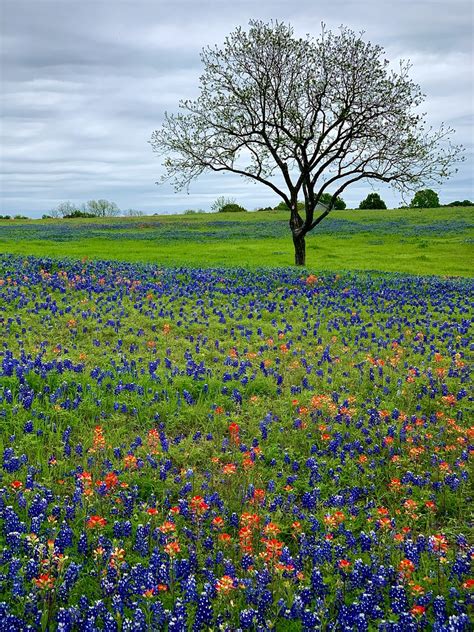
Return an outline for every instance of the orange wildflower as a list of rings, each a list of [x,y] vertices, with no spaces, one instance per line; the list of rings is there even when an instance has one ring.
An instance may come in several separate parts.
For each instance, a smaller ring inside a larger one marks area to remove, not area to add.
[[[222,533],[218,535],[218,540],[225,544],[229,543],[231,540],[231,536],[227,533]]]
[[[221,529],[224,525],[224,521],[222,517],[218,516],[211,521],[211,525],[216,528],[219,529]]]
[[[98,515],[91,515],[86,524],[86,527],[91,529],[92,528],[100,528],[104,527],[107,523],[106,519]]]
[[[203,497],[199,496],[194,496],[191,500],[190,504],[193,512],[199,515],[205,513],[206,510],[209,509],[209,505],[205,502]]]
[[[55,580],[49,573],[40,574],[37,578],[33,579],[33,581],[38,588],[42,590],[48,590],[53,588]]]
[[[124,457],[124,465],[125,469],[132,469],[136,468],[137,462],[137,458],[134,454],[129,454]]]
[[[415,567],[414,563],[410,560],[405,558],[400,562],[399,566],[399,570],[402,574],[407,575],[411,575],[415,569]]]
[[[173,557],[178,554],[181,550],[179,543],[175,541],[173,541],[165,545],[164,549],[167,554],[171,557]]]
[[[226,575],[216,581],[216,588],[219,593],[226,595],[230,593],[234,588],[235,590],[234,579],[228,575]]]
[[[425,613],[426,609],[424,606],[420,605],[414,605],[411,610],[411,613],[416,616],[421,616]]]
[[[274,538],[268,540],[263,540],[266,548],[265,555],[267,561],[279,558],[281,556],[283,548],[283,542],[280,541]]]
[[[229,475],[235,473],[237,468],[235,464],[231,463],[224,465],[222,469],[223,474]]]
[[[443,552],[447,551],[448,547],[448,542],[446,538],[443,534],[435,534],[437,535],[430,536],[429,540],[433,550],[439,552]]]
[[[282,530],[274,523],[270,522],[264,527],[264,531],[265,535],[267,535],[276,536]]]

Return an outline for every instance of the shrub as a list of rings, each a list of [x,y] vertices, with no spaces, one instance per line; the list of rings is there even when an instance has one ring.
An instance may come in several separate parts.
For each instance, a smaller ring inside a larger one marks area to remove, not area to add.
[[[76,210],[64,216],[65,219],[74,218],[93,218],[97,216],[93,213],[88,212],[86,211]]]
[[[217,212],[223,213],[244,212],[248,211],[246,209],[238,204],[234,203],[230,203],[225,205]]]
[[[338,210],[342,210],[346,208],[346,204],[342,198],[338,197],[337,196],[333,209]],[[327,206],[330,202],[332,198],[332,195],[328,193],[323,193],[320,199],[320,203]],[[289,208],[285,202],[280,202],[273,210],[289,210]],[[305,205],[303,201],[298,201],[298,212],[304,212],[305,209]]]
[[[276,206],[275,206],[273,210],[280,211],[288,211],[290,210],[286,203],[282,201]],[[298,211],[303,212],[305,208],[304,202],[300,201],[299,200],[297,204],[298,206]]]
[[[222,212],[223,207],[227,205],[236,204],[236,200],[234,198],[230,198],[223,196],[219,196],[214,202],[211,206],[211,211],[216,212]]]

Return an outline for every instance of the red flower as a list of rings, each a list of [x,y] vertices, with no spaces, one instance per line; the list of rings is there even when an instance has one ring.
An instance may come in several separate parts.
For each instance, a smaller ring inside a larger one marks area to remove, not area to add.
[[[176,526],[173,522],[169,521],[165,521],[159,528],[159,530],[163,533],[170,533],[176,530]]]
[[[268,562],[273,559],[277,559],[281,556],[283,548],[283,542],[280,541],[274,538],[267,540],[263,540],[266,548],[265,556]]]
[[[231,537],[230,534],[226,533],[222,533],[218,535],[218,540],[225,544],[229,543],[231,541]]]
[[[434,551],[443,552],[447,551],[448,547],[448,542],[443,534],[436,534],[429,538],[430,543]]]
[[[216,588],[219,593],[227,594],[235,588],[234,583],[234,579],[228,575],[224,575],[221,579],[217,580],[216,584]]]
[[[45,573],[40,575],[37,578],[33,579],[33,581],[37,587],[41,589],[41,590],[45,590],[53,588],[54,584],[54,577],[52,577],[49,573]]]
[[[415,566],[414,564],[411,560],[407,559],[404,559],[400,562],[399,567],[399,571],[404,574],[409,575],[415,570]]]
[[[87,528],[96,528],[96,527],[100,528],[104,527],[107,523],[107,520],[100,516],[96,515],[92,515],[88,520],[86,524]]]
[[[111,489],[115,487],[118,483],[119,480],[117,475],[113,472],[109,472],[105,477],[104,479],[107,489]]]
[[[224,525],[224,521],[222,517],[218,516],[214,518],[211,523],[214,528],[221,529]]]
[[[232,442],[236,444],[237,445],[239,445],[240,441],[240,439],[239,435],[240,429],[239,425],[235,422],[232,422],[229,426],[229,433],[231,437]]]
[[[172,541],[164,547],[165,552],[171,557],[173,557],[181,551],[179,543],[175,541]]]
[[[341,559],[338,564],[339,568],[342,570],[348,570],[351,565],[351,562],[346,559]]]
[[[204,498],[200,496],[194,496],[191,500],[190,504],[191,506],[192,511],[197,514],[201,514],[204,513],[208,508],[209,510],[209,505],[205,502]]]
[[[411,610],[411,613],[416,616],[421,616],[425,613],[426,609],[424,606],[420,605],[414,605]]]

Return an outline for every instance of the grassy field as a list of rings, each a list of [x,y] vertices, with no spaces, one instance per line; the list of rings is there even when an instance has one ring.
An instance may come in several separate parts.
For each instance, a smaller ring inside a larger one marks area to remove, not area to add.
[[[167,216],[132,218],[24,221],[0,221],[0,253],[45,256],[120,260],[134,262],[147,262],[173,266],[185,265],[202,266],[287,266],[293,264],[293,248],[285,212],[261,212],[257,213]],[[446,209],[371,211],[336,211],[322,223],[307,237],[307,268],[311,271],[379,271],[409,273],[423,275],[474,276],[474,208],[450,208]]]

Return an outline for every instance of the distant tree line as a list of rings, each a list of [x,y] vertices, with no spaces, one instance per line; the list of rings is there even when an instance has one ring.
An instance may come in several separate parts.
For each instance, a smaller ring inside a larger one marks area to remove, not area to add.
[[[443,205],[440,204],[438,194],[430,189],[427,189],[416,192],[408,207],[400,207],[403,208],[433,208],[474,206],[474,203],[468,200],[456,201]],[[247,209],[238,204],[235,199],[221,196],[211,205],[211,211],[220,213],[237,212],[246,212]],[[365,199],[360,202],[358,209],[363,210],[384,210],[388,208],[385,202],[378,193],[374,192],[367,195]],[[256,208],[255,211],[285,211],[290,210],[285,202],[280,202],[277,206],[271,207],[271,206]],[[346,207],[346,203],[341,197],[337,197],[333,205],[334,210],[344,210]],[[332,197],[331,193],[326,193],[321,196],[320,203],[327,206],[331,203]],[[298,201],[298,210],[304,211],[304,201]],[[187,210],[185,214],[191,214],[199,211]]]
[[[131,217],[139,217],[144,215],[143,211],[133,209],[129,209],[125,211],[120,210],[116,203],[103,199],[91,200],[80,205],[75,204],[68,201],[62,202],[48,213],[43,215],[43,219],[72,218],[114,217],[120,215],[125,215]]]
[[[132,209],[121,211],[116,203],[103,199],[89,201],[80,205],[66,201],[59,204],[48,213],[43,215],[42,219],[114,217],[119,215],[131,217],[139,217],[144,215],[143,211]],[[442,205],[436,192],[430,189],[417,191],[408,205],[399,208],[441,208],[474,206],[474,202],[467,199],[460,201],[458,200]],[[222,213],[248,212],[246,208],[241,205],[232,197],[219,196],[211,206],[211,212]],[[377,192],[373,192],[360,202],[358,209],[363,210],[382,210],[387,209],[387,205]],[[276,206],[271,206],[256,208],[255,211],[290,211],[285,202],[281,202]],[[19,214],[13,215],[0,215],[0,220],[25,220],[30,218]],[[342,210],[346,208],[346,203],[340,196],[333,201],[333,209]],[[325,193],[321,196],[320,203],[327,206],[332,202],[332,194]],[[186,215],[206,213],[201,209],[188,209],[183,213]],[[304,202],[298,201],[298,210],[304,211]]]
[[[62,202],[50,211],[48,215],[43,215],[43,219],[52,218],[75,218],[80,217],[84,218],[103,217],[110,217],[120,215],[120,209],[115,203],[104,199],[100,199],[98,200],[91,200],[79,206],[68,201]]]

